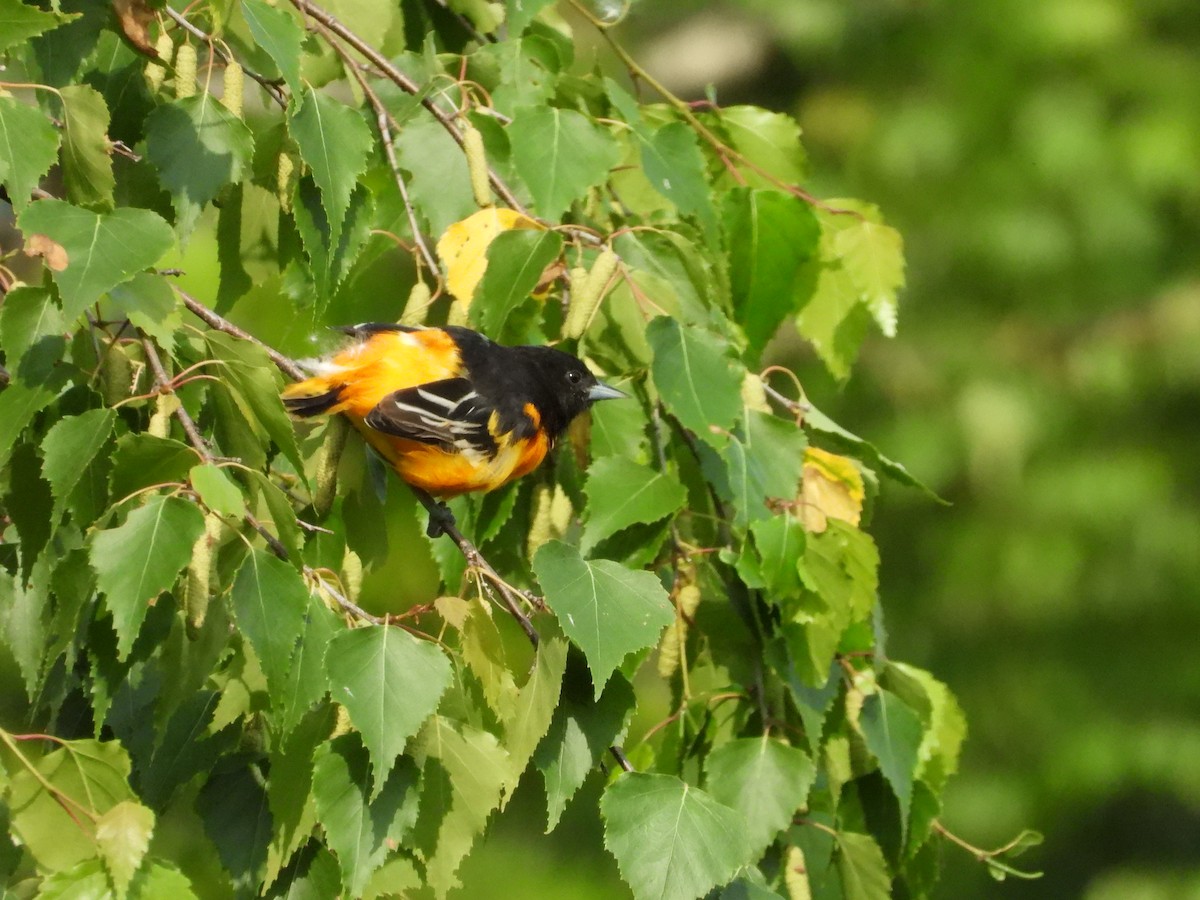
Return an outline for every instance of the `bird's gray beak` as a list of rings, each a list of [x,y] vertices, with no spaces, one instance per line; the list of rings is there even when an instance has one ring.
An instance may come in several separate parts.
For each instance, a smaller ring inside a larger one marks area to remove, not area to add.
[[[628,398],[629,395],[617,389],[603,383],[598,383],[589,389],[588,396],[588,401],[593,402],[602,400]]]

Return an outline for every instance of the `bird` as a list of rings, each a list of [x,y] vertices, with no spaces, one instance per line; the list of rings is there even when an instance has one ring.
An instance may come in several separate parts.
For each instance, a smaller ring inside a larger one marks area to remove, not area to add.
[[[548,346],[504,346],[467,327],[366,323],[335,329],[352,337],[350,344],[329,357],[306,363],[312,377],[287,387],[281,395],[286,409],[298,418],[344,413],[404,482],[439,499],[471,492],[494,490],[531,472],[540,464],[573,420],[598,401],[626,397],[625,393],[599,381],[578,357]]]

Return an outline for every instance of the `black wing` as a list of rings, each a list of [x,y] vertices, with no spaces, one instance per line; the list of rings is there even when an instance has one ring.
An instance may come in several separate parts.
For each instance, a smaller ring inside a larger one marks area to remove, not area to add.
[[[394,392],[379,402],[365,418],[366,424],[375,430],[407,439],[435,445],[451,452],[475,451],[491,456],[497,451],[496,443],[487,426],[494,408],[475,391],[470,381],[465,378],[453,378],[430,383]]]

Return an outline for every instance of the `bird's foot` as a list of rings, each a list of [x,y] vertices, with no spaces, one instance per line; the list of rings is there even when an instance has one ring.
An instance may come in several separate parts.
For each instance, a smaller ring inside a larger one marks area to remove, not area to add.
[[[436,538],[456,527],[456,518],[445,502],[439,501],[429,508],[429,519],[426,531],[428,538]]]

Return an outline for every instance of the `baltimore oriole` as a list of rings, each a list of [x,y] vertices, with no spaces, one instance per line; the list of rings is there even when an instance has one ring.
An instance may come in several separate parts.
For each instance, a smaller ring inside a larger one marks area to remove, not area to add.
[[[598,381],[577,357],[546,346],[501,346],[479,333],[458,326],[427,327],[368,323],[340,329],[356,341],[331,357],[309,364],[314,376],[287,388],[282,395],[288,410],[301,417],[344,412],[405,482],[441,498],[472,491],[490,491],[526,474],[538,466],[573,419],[599,400],[623,397],[624,393]]]

